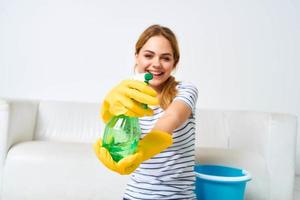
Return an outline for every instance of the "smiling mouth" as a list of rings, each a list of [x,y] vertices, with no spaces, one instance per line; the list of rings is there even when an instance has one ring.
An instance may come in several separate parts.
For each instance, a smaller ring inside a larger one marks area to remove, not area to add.
[[[153,72],[149,71],[149,73],[151,73],[154,77],[158,77],[163,75],[165,73],[161,72]]]

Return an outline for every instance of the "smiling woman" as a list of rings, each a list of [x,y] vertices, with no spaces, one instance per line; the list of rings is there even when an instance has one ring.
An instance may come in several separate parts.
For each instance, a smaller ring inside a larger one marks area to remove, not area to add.
[[[147,72],[153,74],[153,79],[149,81],[149,85],[139,82],[131,82],[130,86],[124,81],[112,90],[106,97],[102,105],[101,113],[104,121],[109,121],[109,118],[115,115],[130,113],[131,116],[140,117],[139,122],[142,132],[139,142],[137,152],[124,158],[117,162],[113,161],[111,155],[105,148],[101,146],[101,142],[97,142],[95,146],[95,151],[99,159],[105,166],[114,171],[121,174],[131,174],[130,180],[125,191],[124,198],[129,200],[152,199],[159,199],[163,200],[172,199],[179,199],[194,200],[196,197],[194,193],[195,187],[195,176],[194,172],[195,158],[195,110],[198,92],[196,87],[193,84],[184,82],[177,82],[171,73],[176,67],[180,57],[177,40],[175,35],[169,28],[158,25],[152,25],[144,31],[136,43],[135,58],[135,70],[139,73],[143,73]],[[151,108],[141,108],[142,103],[152,105]]]
[[[141,50],[136,56],[137,70],[140,73],[149,72],[153,74],[153,78],[150,82],[150,84],[157,92],[161,92],[163,84],[169,77],[174,67],[174,62],[172,50],[171,46],[168,40],[162,36],[154,36],[149,39],[144,45]]]
[[[177,40],[175,35],[169,28],[158,25],[152,25],[145,30],[141,35],[136,44],[136,48],[135,52],[136,58],[136,70],[139,72],[151,72],[154,76],[153,80],[150,83],[151,87],[155,89],[159,94],[160,102],[160,106],[165,109],[167,108],[170,103],[171,103],[177,92],[176,87],[178,83],[176,82],[174,77],[170,75],[172,71],[176,69],[178,63],[180,58],[180,53]]]

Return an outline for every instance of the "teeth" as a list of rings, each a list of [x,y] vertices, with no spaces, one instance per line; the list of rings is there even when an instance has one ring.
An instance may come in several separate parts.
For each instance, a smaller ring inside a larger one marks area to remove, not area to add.
[[[156,75],[161,75],[163,73],[161,72],[150,72],[151,74]]]

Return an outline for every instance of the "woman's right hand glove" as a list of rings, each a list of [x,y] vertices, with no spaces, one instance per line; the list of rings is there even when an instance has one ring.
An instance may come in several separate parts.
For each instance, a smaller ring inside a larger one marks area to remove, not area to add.
[[[115,162],[112,158],[108,150],[102,146],[102,141],[100,138],[94,145],[94,150],[98,158],[105,166],[111,170],[116,172],[122,175],[126,175],[130,174],[144,161],[149,159],[163,151],[173,144],[172,135],[164,131],[156,130],[152,130],[139,141],[137,152],[122,159],[118,162]]]
[[[140,155],[136,154],[130,155],[122,159],[118,162],[115,162],[111,156],[111,155],[107,149],[102,146],[102,141],[100,138],[93,146],[94,151],[96,155],[100,162],[106,166],[109,169],[118,173],[122,175],[126,175],[130,174],[139,166],[140,162]]]
[[[153,105],[158,105],[159,103],[156,91],[149,86],[145,83],[141,81],[135,80],[124,80],[110,91],[105,98],[101,108],[101,116],[104,122],[106,123],[110,120],[112,116],[123,114],[134,117],[140,117],[153,114],[153,110],[149,108],[145,108],[142,104]]]

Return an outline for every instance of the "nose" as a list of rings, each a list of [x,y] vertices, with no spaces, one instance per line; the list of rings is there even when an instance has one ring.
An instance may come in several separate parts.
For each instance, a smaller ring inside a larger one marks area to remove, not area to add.
[[[155,57],[153,60],[152,66],[155,68],[159,68],[161,65],[159,57]]]

